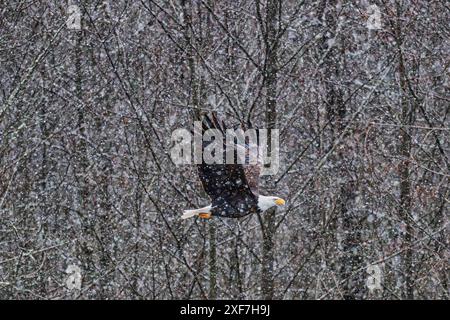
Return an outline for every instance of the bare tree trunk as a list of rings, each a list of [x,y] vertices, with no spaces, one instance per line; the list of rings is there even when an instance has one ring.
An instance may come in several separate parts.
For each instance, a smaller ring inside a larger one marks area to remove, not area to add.
[[[190,73],[190,96],[193,109],[191,113],[194,120],[201,119],[201,112],[199,108],[199,89],[200,85],[198,80],[196,68],[196,61],[194,49],[195,45],[191,29],[192,27],[192,4],[189,0],[182,0],[181,3],[183,8],[184,20],[184,32],[186,47],[188,66]],[[189,2],[189,6],[187,3],[185,2]]]
[[[77,138],[75,148],[75,153],[78,159],[76,163],[75,174],[78,188],[77,193],[78,199],[75,199],[80,217],[83,237],[78,248],[78,255],[81,262],[84,282],[91,280],[85,275],[95,275],[95,270],[93,260],[94,247],[92,245],[92,235],[90,214],[89,207],[89,196],[90,192],[88,182],[88,173],[89,161],[86,141],[87,137],[87,125],[84,112],[84,105],[81,104],[85,100],[83,92],[83,81],[84,77],[83,73],[82,64],[83,48],[82,48],[84,33],[82,29],[73,34],[74,42],[75,78],[75,94],[78,101],[77,122],[76,126],[77,130]]]
[[[209,226],[209,274],[210,272],[209,279],[209,299],[217,299],[217,269],[216,238],[216,230],[214,221],[210,221]]]
[[[413,284],[413,275],[411,241],[412,241],[411,212],[412,201],[411,194],[410,166],[411,148],[411,144],[410,125],[412,124],[413,110],[413,103],[408,102],[407,93],[407,78],[402,50],[402,46],[400,18],[400,9],[398,3],[396,24],[397,32],[397,42],[399,58],[398,70],[400,79],[401,101],[401,125],[399,134],[400,138],[399,152],[400,158],[399,170],[400,182],[400,200],[399,215],[404,224],[403,248],[407,249],[405,250],[402,257],[404,266],[403,268],[405,279],[405,289],[402,297],[408,299],[414,299]]]
[[[360,253],[361,233],[361,220],[353,209],[356,185],[349,173],[356,169],[348,166],[351,161],[352,154],[344,147],[337,150],[334,160],[336,164],[336,175],[340,177],[336,194],[338,230],[340,236],[337,240],[341,243],[342,255],[339,260],[339,274],[343,283],[341,292],[344,299],[363,299],[364,279],[362,273],[353,273],[362,267],[362,258]],[[330,146],[339,143],[344,146],[350,142],[346,139],[336,143],[335,138],[340,136],[345,129],[345,123],[347,112],[340,79],[344,77],[345,63],[343,57],[345,50],[344,39],[339,38],[338,29],[339,18],[338,1],[323,1],[319,9],[319,16],[322,16],[326,30],[323,37],[320,53],[323,57],[323,69],[325,92],[325,108],[327,120],[330,124]]]
[[[190,73],[190,81],[191,103],[193,108],[191,114],[193,121],[199,121],[202,117],[202,108],[204,108],[207,99],[206,92],[206,85],[204,80],[197,70],[198,64],[196,51],[204,47],[208,48],[208,46],[211,42],[211,24],[210,13],[205,13],[206,21],[206,30],[200,29],[200,41],[196,42],[191,30],[192,26],[192,15],[194,4],[190,1],[182,0],[182,4],[184,16],[184,27],[188,65]],[[209,273],[209,299],[217,299],[217,274],[216,241],[216,230],[214,221],[209,221],[208,228],[208,232],[209,252],[208,257]],[[213,8],[213,4],[208,4]],[[198,10],[201,10],[199,6]]]
[[[281,4],[279,0],[268,0],[266,6],[266,23],[265,46],[266,67],[264,77],[265,81],[266,99],[266,124],[268,131],[268,153],[270,156],[271,150],[271,145],[270,138],[272,133],[272,129],[276,129],[277,117],[277,105],[278,61],[277,52],[278,48],[277,29],[277,19]],[[275,217],[276,208],[273,208],[264,213],[263,238],[263,248],[262,285],[262,292],[263,298],[269,300],[274,298],[274,281],[273,277],[274,259],[274,255]]]

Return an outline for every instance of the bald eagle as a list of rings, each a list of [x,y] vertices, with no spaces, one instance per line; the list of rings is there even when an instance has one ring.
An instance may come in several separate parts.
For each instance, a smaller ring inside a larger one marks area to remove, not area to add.
[[[286,202],[279,197],[259,195],[259,177],[261,169],[261,162],[258,156],[258,161],[252,164],[245,161],[237,162],[234,164],[205,164],[203,160],[202,163],[197,165],[198,174],[204,189],[211,199],[211,204],[202,208],[190,210],[185,210],[181,218],[184,219],[197,216],[201,218],[208,219],[214,216],[218,216],[228,218],[238,218],[246,216],[253,213],[261,213],[275,206],[283,206]],[[243,145],[228,146],[225,137],[225,126],[222,121],[220,123],[214,113],[211,118],[205,115],[202,122],[202,137],[207,129],[218,129],[223,138],[223,159],[225,159],[227,148],[235,148],[234,153],[239,147],[243,149]],[[249,160],[249,152],[258,152],[257,146],[246,143],[244,149],[246,160]],[[203,140],[202,145],[202,152],[212,142]]]

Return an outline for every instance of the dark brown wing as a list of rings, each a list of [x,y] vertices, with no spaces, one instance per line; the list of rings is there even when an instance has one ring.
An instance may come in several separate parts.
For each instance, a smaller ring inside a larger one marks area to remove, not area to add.
[[[255,196],[259,196],[259,180],[261,169],[262,162],[259,155],[259,151],[258,147],[259,141],[259,134],[260,133],[256,132],[257,142],[247,143],[245,145],[245,156],[246,156],[244,168],[246,179],[251,190]],[[252,129],[252,126],[250,122],[248,122],[247,125],[241,124],[241,127],[244,131],[248,129]],[[251,163],[251,159],[256,159],[256,163],[252,162]]]
[[[225,157],[226,147],[224,130],[224,126],[219,122],[214,114],[213,114],[211,119],[207,116],[204,117],[202,123],[202,134],[209,129],[217,129],[221,131],[224,139],[223,144],[223,159],[224,164],[207,164],[203,163],[197,165],[199,177],[203,185],[205,191],[211,198],[213,200],[220,197],[227,198],[238,196],[246,197],[249,196],[254,197],[247,180],[243,165],[239,164],[225,164]],[[203,149],[212,142],[207,142],[203,141]]]
[[[205,191],[211,198],[213,200],[220,197],[225,198],[233,197],[237,195],[244,196],[254,196],[247,182],[244,170],[242,165],[228,164],[221,165],[215,164],[198,164],[198,173]]]
[[[259,164],[255,165],[246,165],[244,166],[244,170],[247,182],[249,187],[254,195],[257,196],[259,195],[259,178],[261,170],[261,168]]]

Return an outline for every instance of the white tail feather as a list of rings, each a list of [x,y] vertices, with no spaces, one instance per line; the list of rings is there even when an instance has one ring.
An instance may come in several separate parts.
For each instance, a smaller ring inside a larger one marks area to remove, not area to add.
[[[187,219],[192,217],[197,216],[201,213],[209,213],[211,209],[211,206],[207,206],[207,207],[197,209],[187,210],[183,211],[183,213],[181,217],[182,220]]]

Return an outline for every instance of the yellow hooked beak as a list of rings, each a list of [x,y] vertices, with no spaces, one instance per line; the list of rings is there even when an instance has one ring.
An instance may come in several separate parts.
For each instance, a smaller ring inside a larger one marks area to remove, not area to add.
[[[281,206],[285,205],[285,200],[280,198],[276,199],[278,200],[275,200],[275,204],[279,206]]]

